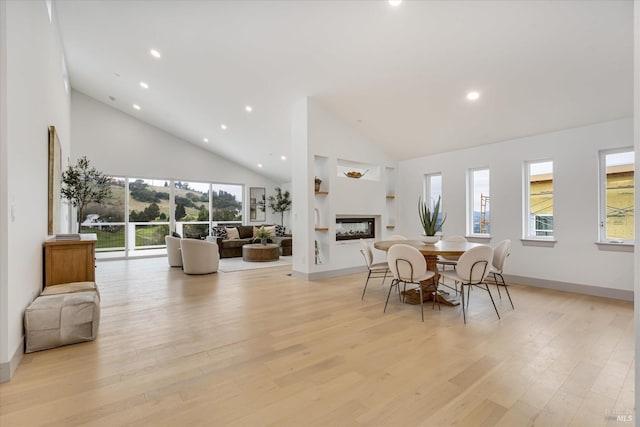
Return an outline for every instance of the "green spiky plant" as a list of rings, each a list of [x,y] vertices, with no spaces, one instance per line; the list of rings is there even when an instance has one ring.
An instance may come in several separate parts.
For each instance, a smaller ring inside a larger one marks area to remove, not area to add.
[[[446,219],[446,213],[438,224],[438,218],[440,210],[440,206],[441,198],[439,197],[434,207],[433,211],[430,210],[428,204],[420,198],[418,202],[418,210],[421,224],[423,228],[425,235],[430,236],[434,236],[436,232],[440,231]]]

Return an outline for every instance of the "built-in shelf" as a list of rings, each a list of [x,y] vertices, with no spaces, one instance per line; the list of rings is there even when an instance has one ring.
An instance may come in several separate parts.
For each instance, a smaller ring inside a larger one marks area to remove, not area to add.
[[[327,191],[315,191],[315,195],[327,195],[330,193]]]
[[[314,230],[317,231],[327,231],[330,229],[327,227],[315,227]]]
[[[393,200],[391,199],[395,199],[395,195],[386,195],[386,199]]]
[[[387,224],[386,229],[395,229],[395,225],[388,225]]]

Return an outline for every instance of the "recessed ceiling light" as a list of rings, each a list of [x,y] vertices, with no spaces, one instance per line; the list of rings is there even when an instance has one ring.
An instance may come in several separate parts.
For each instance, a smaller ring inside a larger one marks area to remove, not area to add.
[[[149,86],[146,82],[142,81],[139,84],[141,88],[148,89],[149,87]]]
[[[149,52],[152,56],[156,58],[160,58],[161,56],[160,52],[154,49],[151,49]]]
[[[220,126],[222,130],[226,130],[227,128],[226,124],[221,124],[221,126]]]
[[[283,155],[281,156],[281,160],[283,160],[283,161],[287,159],[287,157]]]
[[[260,168],[261,168],[264,166],[261,164],[256,165]]]
[[[389,0],[388,3],[392,6],[396,7],[400,5],[402,2],[402,0]]]
[[[132,107],[137,110],[141,110],[141,107],[137,104],[133,104]]]
[[[206,138],[203,138],[203,140],[206,144],[207,143],[209,142],[208,138],[204,137]]]
[[[245,107],[245,111],[250,112],[252,112],[253,108],[249,105],[246,105]]]
[[[474,101],[478,99],[479,99],[480,95],[477,91],[469,91],[466,96],[467,100]]]

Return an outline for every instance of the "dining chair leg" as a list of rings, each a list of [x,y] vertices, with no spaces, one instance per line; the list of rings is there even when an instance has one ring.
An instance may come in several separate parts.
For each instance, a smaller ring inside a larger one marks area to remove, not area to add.
[[[501,298],[501,293],[499,287],[500,289],[500,286],[498,282],[496,273],[493,273],[492,271],[493,280],[495,283],[500,300]]]
[[[383,312],[386,312],[386,310],[388,302],[392,288],[397,285],[397,283],[395,279],[394,279],[391,284],[389,288],[388,294],[387,297],[384,308]]]
[[[500,276],[502,283],[502,284],[505,288],[505,290],[507,294],[510,301],[510,303],[512,307],[513,310],[514,308],[514,306],[508,289],[508,285],[506,283],[502,274],[498,275]],[[499,286],[498,287],[499,289]]]
[[[422,288],[419,283],[418,285],[419,295],[421,306],[421,310],[422,322],[424,322],[424,312],[423,295]]]
[[[472,285],[469,284],[468,287],[467,294],[466,305],[467,303],[467,308],[468,310],[468,306],[470,298],[470,293]],[[462,285],[461,290],[461,292],[464,292],[463,287]]]
[[[488,292],[493,305],[497,315],[498,319],[500,319],[500,316],[496,306],[494,300],[490,291],[489,286],[487,283],[485,283],[486,289]]]
[[[440,296],[438,288],[438,283],[437,281],[433,281],[435,289],[434,294],[433,292],[434,299],[433,297],[432,310],[435,306],[436,302],[437,302],[439,309],[439,311],[441,311]]]
[[[466,315],[465,304],[464,289],[464,285],[461,285],[461,302],[463,314],[463,318],[465,325],[466,323]]]
[[[367,287],[369,279],[371,275],[371,271],[370,269],[365,283],[365,287],[364,287],[361,299],[362,301],[364,298],[364,297]]]

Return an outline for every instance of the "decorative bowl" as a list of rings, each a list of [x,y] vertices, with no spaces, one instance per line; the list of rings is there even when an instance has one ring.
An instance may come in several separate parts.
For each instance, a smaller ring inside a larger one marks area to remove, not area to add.
[[[440,237],[439,235],[433,236],[421,235],[420,238],[421,241],[426,244],[433,244],[437,243],[440,239]]]
[[[365,175],[368,171],[367,169],[364,173],[357,171],[352,171],[344,172],[344,175],[350,178],[360,178]]]

